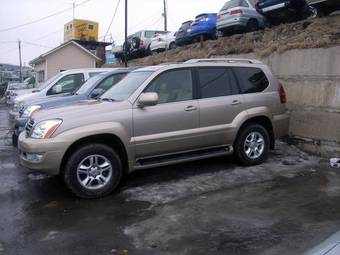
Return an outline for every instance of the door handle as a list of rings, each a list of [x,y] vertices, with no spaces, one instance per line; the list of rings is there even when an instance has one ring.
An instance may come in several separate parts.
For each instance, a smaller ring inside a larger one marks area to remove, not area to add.
[[[239,105],[242,103],[238,100],[233,100],[231,104],[232,105]]]
[[[183,110],[188,111],[193,111],[197,110],[197,107],[196,107],[192,105],[188,106]]]

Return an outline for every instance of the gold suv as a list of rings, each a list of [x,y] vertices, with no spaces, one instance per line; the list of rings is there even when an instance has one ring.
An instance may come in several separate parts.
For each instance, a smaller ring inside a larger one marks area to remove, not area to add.
[[[285,108],[286,98],[283,87],[273,75],[267,66],[257,60],[221,58],[223,59],[198,59],[179,64],[146,67],[133,71],[104,94],[100,100],[87,101],[69,106],[35,112],[19,137],[20,161],[25,167],[54,175],[61,174],[69,188],[79,197],[90,198],[103,196],[112,192],[119,184],[123,175],[135,170],[166,165],[211,157],[234,154],[242,165],[253,165],[262,163],[266,158],[269,150],[274,148],[275,139],[287,133],[289,118]]]

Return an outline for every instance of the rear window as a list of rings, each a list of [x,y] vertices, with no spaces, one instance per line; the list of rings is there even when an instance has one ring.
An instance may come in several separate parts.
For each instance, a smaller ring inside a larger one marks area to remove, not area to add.
[[[196,18],[194,19],[199,20],[204,18],[208,18],[208,15],[207,14],[204,14],[196,16]]]
[[[231,0],[227,2],[226,2],[224,6],[222,7],[221,11],[227,10],[233,8],[241,6],[245,7],[249,7],[249,6],[245,0]]]
[[[240,93],[239,88],[232,72],[230,68],[220,67],[210,67],[208,68],[198,68],[198,75],[200,86],[201,98],[208,98],[226,96],[238,94]]]
[[[237,77],[241,89],[241,93],[245,94],[250,93],[255,93],[264,91],[268,86],[269,82],[266,76],[262,70],[258,68],[246,67],[236,67],[233,69]]]

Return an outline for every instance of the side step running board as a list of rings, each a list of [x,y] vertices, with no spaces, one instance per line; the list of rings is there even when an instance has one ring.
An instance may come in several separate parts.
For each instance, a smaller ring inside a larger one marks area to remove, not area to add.
[[[232,146],[224,146],[222,147],[207,148],[201,150],[189,151],[173,154],[169,154],[146,158],[141,158],[137,160],[134,169],[141,169],[155,167],[172,164],[185,162],[219,156],[229,155],[233,153],[233,149]]]

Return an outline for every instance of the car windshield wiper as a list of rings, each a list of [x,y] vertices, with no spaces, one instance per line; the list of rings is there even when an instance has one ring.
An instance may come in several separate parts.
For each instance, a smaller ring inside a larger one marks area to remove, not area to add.
[[[102,101],[106,101],[113,102],[117,100],[110,98],[109,98],[101,98]]]

